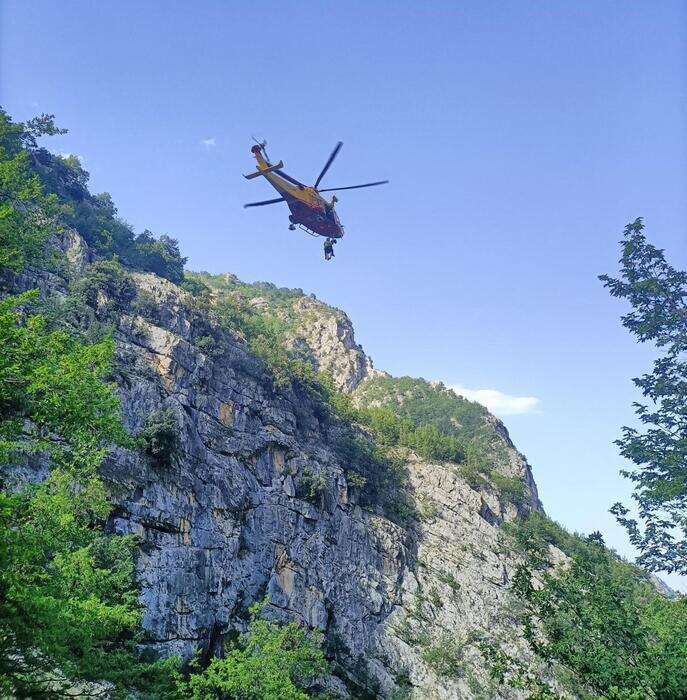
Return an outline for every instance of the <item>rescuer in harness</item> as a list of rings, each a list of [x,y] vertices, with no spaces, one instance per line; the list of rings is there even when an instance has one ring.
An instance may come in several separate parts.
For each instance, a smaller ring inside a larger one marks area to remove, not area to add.
[[[334,257],[334,250],[333,246],[337,241],[328,237],[327,237],[324,243],[324,256],[327,261]]]

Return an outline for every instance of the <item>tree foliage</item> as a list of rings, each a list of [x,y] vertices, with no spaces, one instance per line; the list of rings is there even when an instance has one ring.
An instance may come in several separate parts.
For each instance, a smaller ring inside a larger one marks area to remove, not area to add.
[[[628,300],[632,309],[622,317],[622,324],[642,343],[653,343],[662,354],[654,361],[652,371],[632,380],[648,401],[633,404],[641,427],[624,427],[622,437],[617,441],[622,455],[635,464],[637,469],[621,472],[635,484],[633,498],[637,505],[640,522],[629,516],[629,510],[618,502],[611,510],[627,529],[632,542],[640,551],[638,562],[650,570],[687,572],[687,272],[677,270],[666,261],[665,254],[647,241],[641,218],[626,226],[621,244],[620,275],[617,279],[604,274],[600,278],[613,296]]]
[[[328,669],[321,647],[321,639],[318,635],[310,634],[301,626],[293,622],[281,626],[259,618],[260,604],[251,607],[251,619],[247,634],[229,648],[223,658],[213,659],[204,671],[192,673],[188,679],[179,685],[180,696],[197,700],[305,700],[309,696],[304,690]]]
[[[38,136],[64,132],[56,128],[51,115],[44,115],[25,124],[13,122],[6,112],[0,108],[0,267],[19,273],[27,263],[40,259],[44,251],[46,242],[51,233],[54,222],[56,198],[45,196],[39,178],[31,171],[28,147],[35,145]]]
[[[95,262],[88,266],[82,275],[72,282],[70,286],[70,291],[77,296],[87,305],[93,309],[101,308],[101,315],[108,317],[128,311],[132,302],[137,295],[137,287],[132,277],[121,265],[117,260],[104,260]]]
[[[528,519],[508,525],[508,530],[518,550],[526,556],[514,579],[513,589],[524,603],[521,620],[527,641],[538,657],[548,664],[555,663],[571,672],[575,692],[586,697],[591,690],[594,697],[634,699],[647,698],[679,699],[687,695],[687,598],[681,597],[672,600],[660,595],[642,571],[620,559],[605,547],[597,534],[586,538],[571,535],[541,514],[532,514]],[[552,544],[563,550],[570,558],[556,566],[552,565],[548,547]],[[524,676],[512,669],[514,678]]]
[[[0,689],[3,695],[37,696],[58,694],[77,679],[113,681],[120,690],[145,677],[150,685],[170,676],[164,664],[150,666],[136,660],[133,649],[140,636],[141,613],[133,578],[135,541],[129,537],[104,535],[102,527],[112,508],[97,469],[111,444],[130,441],[119,417],[119,403],[112,386],[106,382],[114,347],[110,339],[86,346],[65,331],[48,331],[44,318],[20,310],[34,294],[30,293],[0,301],[0,459],[0,465],[46,465],[49,476],[36,483],[9,485],[0,493]]]

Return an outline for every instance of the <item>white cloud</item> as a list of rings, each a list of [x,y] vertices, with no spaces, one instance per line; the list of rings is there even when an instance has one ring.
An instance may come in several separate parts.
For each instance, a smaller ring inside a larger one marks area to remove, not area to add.
[[[212,148],[216,146],[216,138],[214,137],[210,137],[201,140],[200,143],[202,146],[208,149]]]
[[[470,389],[457,385],[448,385],[454,392],[472,401],[482,404],[497,416],[515,415],[519,414],[530,413],[536,410],[540,402],[537,397],[529,396],[512,396],[495,389]]]

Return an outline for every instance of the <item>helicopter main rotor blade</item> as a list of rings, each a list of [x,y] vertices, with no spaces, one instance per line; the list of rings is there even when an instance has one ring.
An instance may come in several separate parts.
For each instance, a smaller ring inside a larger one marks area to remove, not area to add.
[[[281,170],[277,169],[272,172],[274,172],[293,184],[297,185],[300,189],[304,189],[306,187],[305,185]]]
[[[353,186],[330,188],[318,190],[318,192],[324,192],[346,190],[355,189],[368,187],[381,185],[386,184],[390,181],[385,180],[381,181],[374,182]]]
[[[315,190],[316,189],[333,162],[341,148],[343,144],[342,142],[338,142],[318,177],[314,185]]]
[[[280,198],[250,203],[244,205],[244,208],[254,207],[267,205],[285,201],[284,197],[280,197]]]

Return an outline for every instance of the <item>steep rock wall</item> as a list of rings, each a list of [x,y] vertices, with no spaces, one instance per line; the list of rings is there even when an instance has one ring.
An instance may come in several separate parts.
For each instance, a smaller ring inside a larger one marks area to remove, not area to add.
[[[375,509],[361,507],[359,489],[349,484],[335,447],[338,427],[307,394],[274,386],[264,363],[250,354],[245,344],[198,313],[190,296],[171,283],[150,274],[135,274],[137,287],[156,303],[145,314],[123,313],[116,322],[116,375],[126,425],[135,435],[154,412],[171,408],[179,424],[180,448],[167,465],[156,463],[140,452],[117,450],[102,468],[118,506],[109,526],[116,532],[137,534],[141,543],[137,566],[150,648],[162,653],[189,657],[198,646],[208,653],[219,652],[224,634],[244,628],[249,604],[267,597],[267,613],[277,619],[296,619],[325,634],[335,674],[327,683],[342,693],[385,695],[402,685],[418,698],[493,697],[482,658],[463,641],[478,632],[505,639],[521,656],[527,653],[508,609],[514,602],[508,586],[517,562],[500,544],[500,524],[539,504],[529,468],[504,434],[512,471],[527,479],[531,505],[519,508],[500,502],[495,495],[473,489],[461,478],[455,464],[434,464],[411,456],[408,463],[410,488],[418,516],[403,528]],[[328,337],[322,363],[342,367],[343,384],[351,388],[372,368],[349,334],[332,325],[330,330],[314,330],[307,340],[312,350]],[[63,293],[66,285],[60,275],[37,274],[18,279],[17,288],[40,287],[43,293]],[[63,247],[77,272],[92,256],[73,231],[63,239]],[[193,343],[212,333],[222,350],[208,355]],[[306,475],[319,475],[321,487],[315,496],[308,492]]]

